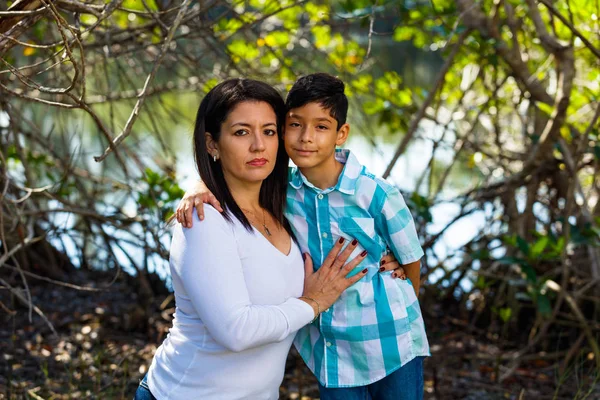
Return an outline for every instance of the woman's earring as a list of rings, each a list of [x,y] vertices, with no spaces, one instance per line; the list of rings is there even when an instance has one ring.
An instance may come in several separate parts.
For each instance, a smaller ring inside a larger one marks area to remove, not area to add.
[[[217,160],[217,155],[213,155],[213,159],[215,163]]]

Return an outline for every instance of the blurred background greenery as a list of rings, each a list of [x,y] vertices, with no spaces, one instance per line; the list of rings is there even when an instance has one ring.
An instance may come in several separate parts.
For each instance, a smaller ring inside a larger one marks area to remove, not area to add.
[[[600,295],[600,68],[599,1],[582,0],[347,0],[343,1],[101,0],[0,0],[0,276],[1,360],[0,395],[8,398],[129,397],[168,328],[174,305],[168,275],[169,219],[184,191],[197,178],[190,141],[194,118],[201,97],[220,80],[239,76],[265,80],[284,94],[298,76],[322,70],[343,78],[350,101],[351,137],[347,145],[372,172],[385,177],[401,189],[414,215],[426,254],[423,263],[424,284],[420,295],[434,355],[426,364],[426,389],[428,398],[595,398],[600,392]],[[313,379],[291,354],[281,398],[317,397]]]

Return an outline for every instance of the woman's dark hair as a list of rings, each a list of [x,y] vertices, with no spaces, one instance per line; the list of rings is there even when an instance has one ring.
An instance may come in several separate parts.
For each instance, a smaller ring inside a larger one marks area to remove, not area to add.
[[[234,199],[225,180],[220,160],[215,162],[209,153],[206,144],[205,133],[210,133],[213,139],[218,143],[221,133],[221,126],[233,109],[242,102],[265,102],[271,106],[277,118],[277,133],[279,146],[275,166],[272,172],[262,183],[259,198],[260,205],[268,211],[291,234],[290,226],[284,216],[288,178],[288,166],[289,158],[284,147],[282,134],[285,118],[285,104],[280,94],[272,87],[266,83],[254,80],[241,78],[227,80],[212,88],[201,102],[197,114],[194,132],[194,150],[197,167],[202,180],[224,208],[223,217],[231,222],[231,214],[236,218],[251,232],[252,226]]]
[[[316,102],[329,111],[331,116],[337,120],[337,130],[346,122],[348,107],[348,99],[344,93],[345,85],[341,80],[327,73],[315,73],[299,78],[294,84],[287,95],[286,102],[286,107],[288,111],[292,109],[301,107],[312,102]]]

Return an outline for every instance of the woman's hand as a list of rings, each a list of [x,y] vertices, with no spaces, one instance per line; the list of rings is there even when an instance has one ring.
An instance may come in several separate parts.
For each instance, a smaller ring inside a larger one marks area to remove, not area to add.
[[[192,228],[192,219],[193,208],[195,207],[198,216],[200,220],[204,219],[203,207],[205,202],[211,205],[220,212],[224,212],[219,202],[202,181],[198,181],[190,192],[186,192],[183,198],[180,202],[175,213],[177,221],[187,228]]]
[[[343,291],[365,276],[367,272],[367,268],[351,277],[346,277],[354,268],[364,260],[367,254],[366,250],[349,262],[344,264],[357,245],[358,243],[355,239],[342,250],[345,239],[341,237],[336,243],[321,266],[315,273],[311,257],[307,254],[304,255],[305,259],[305,278],[303,295],[301,298],[311,305],[315,311],[315,315],[328,309],[340,296]]]
[[[393,253],[389,253],[380,259],[380,273],[387,271],[393,271],[391,275],[393,279],[394,278],[399,278],[406,281],[407,277],[405,270],[398,262]]]

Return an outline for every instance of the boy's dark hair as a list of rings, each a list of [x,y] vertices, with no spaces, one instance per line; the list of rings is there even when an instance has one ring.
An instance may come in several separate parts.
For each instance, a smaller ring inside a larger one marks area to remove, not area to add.
[[[348,107],[348,99],[344,93],[345,85],[341,80],[327,73],[316,73],[300,77],[294,84],[287,95],[286,102],[286,106],[287,110],[301,107],[312,102],[316,102],[329,111],[331,116],[337,120],[337,130],[346,122]]]
[[[284,209],[286,201],[286,192],[288,181],[288,167],[289,157],[286,152],[283,142],[283,128],[285,120],[285,104],[280,94],[272,87],[264,82],[248,79],[229,79],[217,85],[211,89],[201,102],[197,114],[193,138],[195,159],[201,179],[222,205],[225,211],[223,215],[227,220],[231,220],[230,213],[241,222],[251,232],[252,226],[234,199],[226,182],[220,161],[215,162],[208,152],[205,139],[205,133],[210,133],[213,139],[218,143],[221,135],[221,126],[233,109],[242,102],[264,102],[270,105],[277,118],[277,133],[279,145],[275,165],[273,171],[263,182],[260,190],[259,199],[260,205],[273,215],[293,238],[290,226],[284,215]]]

